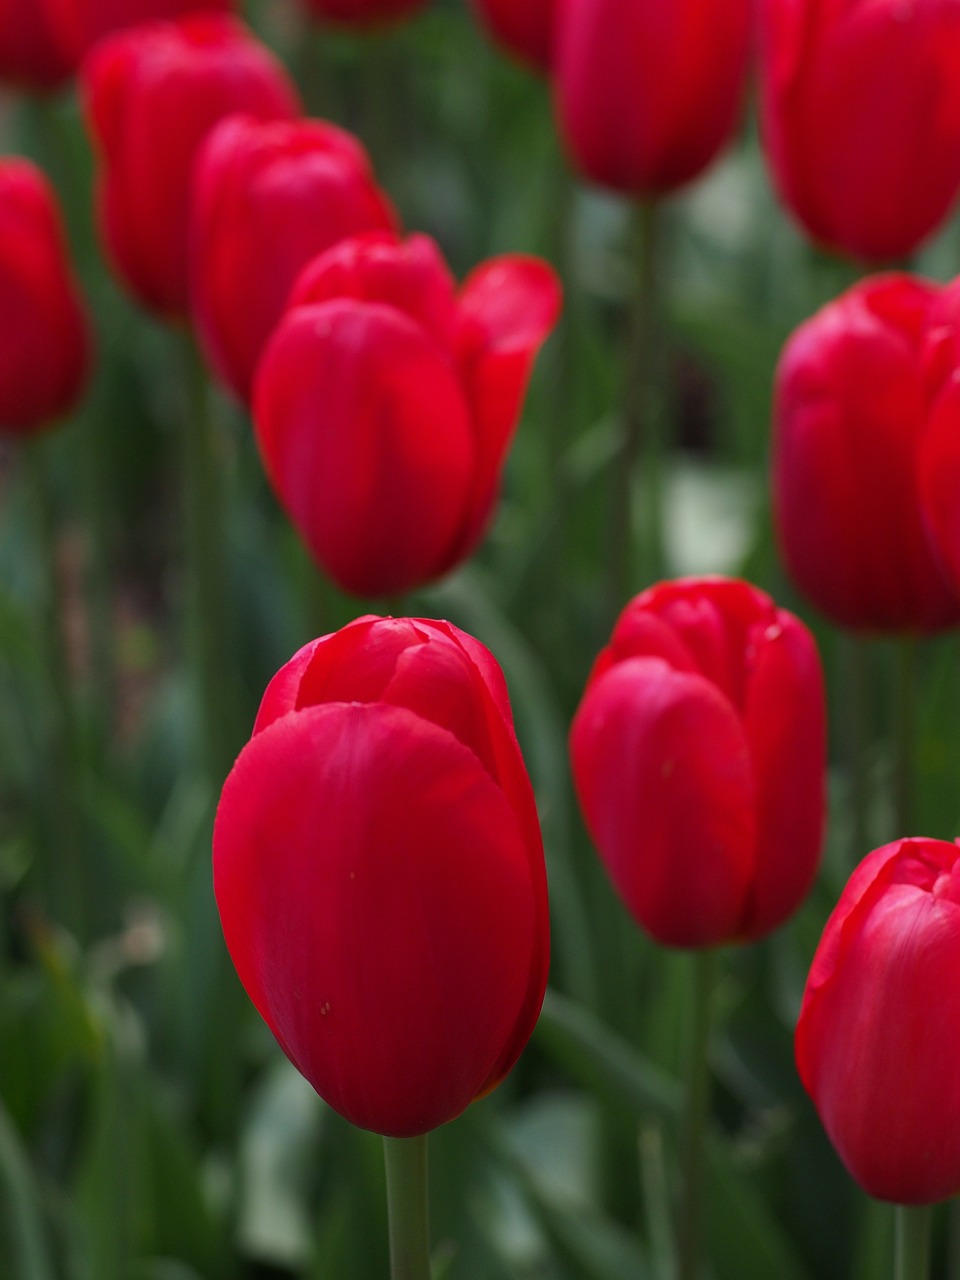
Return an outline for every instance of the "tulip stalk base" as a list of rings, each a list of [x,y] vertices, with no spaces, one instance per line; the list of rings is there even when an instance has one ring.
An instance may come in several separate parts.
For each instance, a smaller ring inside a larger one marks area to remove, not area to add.
[[[895,1280],[927,1280],[929,1273],[930,1245],[930,1231],[934,1206],[897,1206],[895,1212]]]
[[[694,995],[691,1039],[689,1048],[686,1102],[682,1140],[682,1197],[677,1240],[677,1280],[696,1280],[701,1267],[704,1199],[705,1138],[710,1106],[710,1082],[708,1056],[719,955],[715,949],[704,949],[695,953]]]
[[[428,1136],[424,1135],[413,1138],[384,1138],[390,1246],[391,1280],[430,1280],[429,1224],[428,1217]]]

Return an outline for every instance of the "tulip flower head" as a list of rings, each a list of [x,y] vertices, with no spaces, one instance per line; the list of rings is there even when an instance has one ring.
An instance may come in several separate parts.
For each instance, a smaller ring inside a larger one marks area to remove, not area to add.
[[[585,822],[619,894],[637,922],[661,944],[696,947],[756,939],[780,925],[801,904],[816,874],[822,845],[825,793],[825,715],[821,668],[813,639],[801,622],[752,585],[738,580],[707,578],[662,583],[642,593],[627,606],[595,664],[572,727],[570,742],[573,775]]]
[[[301,0],[309,14],[323,21],[348,27],[362,28],[377,27],[409,17],[426,7],[429,0]]]
[[[453,1118],[503,1079],[516,1061],[536,1022],[544,994],[549,956],[547,897],[542,845],[533,794],[517,744],[504,679],[490,652],[450,624],[419,619],[364,619],[304,647],[267,687],[252,736],[224,785],[214,831],[214,884],[226,942],[242,983],[289,1058],[326,1101],[352,1123],[391,1136],[420,1135]]]
[[[56,39],[48,6],[50,0],[0,0],[0,79],[31,91],[43,92],[59,88],[69,77],[74,65],[62,51]]]
[[[177,19],[199,12],[229,12],[236,8],[236,0],[29,0],[34,4],[47,9],[62,53],[73,67],[78,67],[91,47],[105,36],[145,22]]]
[[[553,271],[539,260],[511,255],[479,266],[458,292],[434,242],[421,235],[404,242],[384,233],[343,241],[306,267],[259,366],[254,397],[254,424],[265,467],[279,498],[316,559],[343,589],[363,596],[401,593],[441,576],[471,553],[485,531],[495,506],[501,471],[516,426],[535,354],[557,318],[560,290]]]
[[[960,1193],[960,1079],[952,1049],[954,1032],[960,1037],[960,852],[956,844],[932,839],[901,839],[870,853],[853,873],[825,927],[809,973],[796,1032],[796,1059],[800,1076],[843,1163],[862,1188],[876,1198],[909,1205],[933,1203]]]
[[[532,0],[519,4],[514,0],[472,0],[472,7],[480,21],[503,48],[533,68],[544,72],[550,69],[555,14],[558,7],[558,0]]]

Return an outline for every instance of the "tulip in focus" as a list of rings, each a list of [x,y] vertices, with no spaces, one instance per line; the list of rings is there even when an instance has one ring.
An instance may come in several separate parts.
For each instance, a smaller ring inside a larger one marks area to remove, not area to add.
[[[30,91],[42,92],[58,89],[68,78],[74,66],[62,52],[55,38],[48,7],[50,0],[0,0],[0,79]]]
[[[814,641],[803,624],[751,584],[735,580],[704,578],[661,583],[638,595],[620,615],[610,642],[596,661],[572,727],[570,743],[573,775],[585,822],[617,890],[636,921],[660,943],[680,947],[706,947],[725,942],[753,940],[775,929],[799,907],[815,877],[822,847],[825,793],[825,711],[821,669]]]
[[[402,593],[439,577],[469,555],[485,532],[496,501],[501,471],[516,426],[535,354],[555,322],[561,302],[554,272],[539,260],[512,255],[493,260],[476,269],[458,293],[434,242],[420,235],[405,242],[383,233],[342,242],[313,262],[302,275],[261,362],[255,388],[254,419],[260,452],[274,489],[316,559],[343,589],[366,596]]]
[[[534,799],[513,729],[505,683],[497,663],[482,645],[450,624],[418,619],[362,619],[303,648],[276,674],[265,693],[252,735],[224,785],[214,831],[214,886],[227,945],[244,987],[291,1061],[335,1110],[360,1127],[398,1138],[423,1134],[460,1114],[472,1100],[494,1088],[511,1069],[534,1027],[543,998],[549,959],[547,895],[542,845]]]
[[[175,22],[143,24],[102,41],[84,64],[83,83],[88,124],[99,155],[98,197],[101,232],[111,260],[128,287],[149,308],[171,318],[184,318],[188,309],[188,222],[192,179],[198,148],[211,128],[226,115],[240,111],[259,118],[291,117],[300,110],[296,89],[281,64],[237,19],[223,15],[198,15]]]
[[[0,160],[0,428],[23,435],[50,425],[73,409],[83,392],[89,369],[91,347],[87,318],[67,256],[67,246],[54,192],[43,174],[28,160],[10,157]]]
[[[530,0],[519,4],[514,0],[472,0],[472,6],[478,18],[501,46],[533,68],[543,71],[550,70],[554,20],[559,0]]]
[[[730,139],[738,119],[745,88],[751,33],[752,0],[565,0],[558,0],[554,41],[554,74],[560,129],[575,165],[592,180],[633,196],[651,196],[666,193],[696,177]]]
[[[198,12],[228,12],[237,7],[234,0],[30,0],[42,8],[46,7],[62,53],[74,68],[79,66],[88,50],[104,36],[148,21],[173,20]]]
[[[886,262],[907,256],[944,221],[960,187],[960,7],[952,0],[847,0],[843,4],[761,0],[761,123],[766,152],[782,199],[814,240],[865,261]]]
[[[955,1033],[960,1040],[960,852],[956,844],[934,839],[900,839],[869,854],[852,875],[826,925],[808,977],[796,1033],[796,1061],[803,1084],[813,1100],[828,1135],[852,1177],[873,1197],[906,1205],[931,1204],[960,1193],[960,1079],[953,1050]]]
[[[425,8],[429,0],[301,0],[306,9],[311,15],[326,22],[340,24],[346,27],[366,28],[378,26],[406,18]]]

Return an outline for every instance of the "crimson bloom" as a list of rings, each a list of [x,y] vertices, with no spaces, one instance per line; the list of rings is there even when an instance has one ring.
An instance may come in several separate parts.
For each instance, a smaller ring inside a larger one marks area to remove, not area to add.
[[[554,75],[561,132],[576,165],[594,181],[632,195],[655,195],[670,191],[700,174],[731,136],[737,120],[745,87],[751,31],[752,0],[614,0],[558,0],[554,41]]]
[[[769,161],[782,199],[814,239],[867,261],[885,261],[906,256],[943,221],[960,187],[960,9],[950,0],[848,0],[844,3],[797,3],[793,0],[761,0],[762,132]]]
[[[816,874],[822,843],[825,791],[825,711],[820,663],[812,637],[801,622],[752,585],[735,579],[707,578],[660,583],[628,604],[595,664],[571,730],[572,772],[586,824],[617,890],[634,918],[661,944],[692,947],[755,939],[777,927],[800,905]]]
[[[364,149],[352,135],[325,122],[310,119],[268,123],[237,117],[223,122],[209,137],[199,160],[193,215],[194,227],[191,263],[194,317],[204,352],[222,380],[243,400],[248,400],[257,363],[301,269],[315,256],[349,235],[369,230],[393,229],[396,220],[389,202],[375,181]]]
[[[91,345],[87,318],[69,262],[61,219],[53,189],[39,169],[23,158],[0,159],[0,427],[25,434],[53,423],[75,406],[84,388],[89,369]]]
[[[63,55],[76,68],[90,47],[104,36],[147,21],[177,19],[196,12],[228,12],[236,7],[235,0],[29,0],[34,4],[47,9]]]
[[[529,0],[521,5],[512,0],[472,0],[472,6],[481,22],[485,25],[499,44],[532,67],[546,72],[550,67],[555,13],[558,7],[557,0]]]
[[[101,232],[113,264],[132,292],[148,307],[166,316],[183,317],[188,311],[188,222],[192,178],[197,151],[207,132],[225,115],[239,111],[266,118],[294,116],[300,108],[295,88],[281,64],[238,20],[224,15],[196,15],[177,22],[146,23],[105,39],[84,64],[83,81],[87,119],[101,162],[98,191]]]
[[[505,683],[496,661],[482,645],[450,624],[419,619],[364,618],[301,649],[276,675],[266,690],[252,735],[224,785],[214,831],[214,885],[227,945],[246,990],[289,1058],[328,1103],[353,1123],[389,1136],[414,1136],[446,1123],[502,1080],[520,1055],[540,1012],[549,961],[548,914],[543,852],[534,799],[514,733]]]
[[[960,291],[898,273],[864,280],[822,309],[793,333],[782,354],[776,375],[773,448],[774,515],[778,538],[787,568],[796,585],[835,623],[857,629],[928,632],[960,622],[960,599],[945,566],[950,561],[960,568],[960,486],[960,430],[954,372],[958,366],[955,337],[960,308]]]
[[[931,1204],[960,1192],[960,1081],[952,1048],[955,1034],[960,1038],[960,851],[955,843],[923,838],[901,839],[870,853],[852,875],[826,925],[808,976],[796,1033],[796,1062],[803,1082],[838,1153],[852,1176],[871,1196],[903,1204]]]
[[[467,556],[483,535],[495,504],[502,467],[518,418],[532,363],[560,308],[560,289],[553,271],[539,260],[509,255],[481,265],[458,292],[434,242],[421,235],[404,242],[382,232],[342,242],[307,267],[265,352],[255,384],[254,418],[258,443],[271,483],[318,562],[346,590],[363,595],[399,594],[442,575]]]
[[[412,15],[425,7],[429,0],[303,0],[306,9],[312,15],[325,21],[359,28],[377,26],[402,19]]]
[[[56,39],[48,7],[49,0],[0,0],[0,78],[33,91],[48,91],[58,88],[70,75],[74,66],[62,51]]]

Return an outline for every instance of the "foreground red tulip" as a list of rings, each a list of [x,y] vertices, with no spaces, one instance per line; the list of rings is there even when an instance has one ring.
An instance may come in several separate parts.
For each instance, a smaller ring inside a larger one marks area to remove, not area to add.
[[[757,938],[778,926],[799,907],[816,874],[822,843],[825,789],[825,714],[821,670],[814,642],[804,625],[750,583],[709,577],[662,583],[642,593],[627,606],[593,669],[571,731],[572,771],[585,821],[614,884],[633,916],[657,941],[671,946],[696,947]]]
[[[554,19],[559,0],[530,0],[520,5],[513,0],[472,0],[472,6],[479,18],[503,47],[533,67],[545,71],[550,68]]]
[[[65,238],[53,190],[41,172],[28,161],[17,158],[0,159],[0,428],[25,433],[51,424],[74,408],[83,390],[89,368],[90,344],[87,319],[68,260]]]
[[[371,27],[398,20],[412,15],[425,7],[430,0],[302,0],[308,12],[325,21],[356,27]]]
[[[535,355],[556,320],[561,298],[555,274],[540,260],[513,256],[496,259],[476,269],[458,293],[433,241],[417,235],[404,242],[382,233],[342,242],[309,266],[295,288],[289,308],[265,352],[255,385],[254,422],[265,466],[278,495],[318,562],[345,590],[364,595],[399,594],[442,575],[471,553],[487,527]]]
[[[847,0],[843,3],[798,3],[794,0],[761,0],[762,134],[781,197],[809,233],[826,245],[869,261],[893,260],[907,255],[943,221],[960,188],[960,9],[950,0]]]
[[[74,65],[61,50],[55,37],[48,8],[48,0],[0,0],[0,78],[33,91],[47,91],[59,87],[70,75]]]
[[[554,38],[554,69],[561,132],[576,164],[587,176],[604,185],[635,195],[654,195],[669,191],[697,176],[730,138],[738,117],[745,87],[751,29],[752,0],[671,0],[558,0]]]
[[[397,1137],[419,1135],[450,1120],[499,1083],[516,1061],[536,1022],[544,993],[549,957],[547,898],[542,846],[533,794],[514,734],[506,688],[497,662],[481,644],[449,624],[418,619],[365,619],[305,646],[274,678],[265,693],[253,733],[224,786],[214,831],[214,882],[225,938],[242,983],[289,1058],[332,1107],[358,1126]]]
[[[898,840],[869,854],[853,874],[826,925],[809,974],[796,1033],[796,1058],[800,1076],[838,1153],[852,1176],[872,1196],[904,1205],[932,1203],[960,1193],[960,1078],[953,1049],[960,1040],[960,851],[955,843],[918,838]]]
[[[960,546],[951,530],[960,536],[960,489],[942,486],[960,477],[960,431],[954,430],[940,401],[958,361],[945,337],[958,329],[960,292],[904,275],[888,275],[865,280],[822,309],[794,333],[783,352],[776,377],[773,453],[775,525],[787,568],[796,585],[833,621],[848,627],[884,631],[931,631],[960,622],[960,598],[943,567],[952,542],[960,565]]]
[[[228,12],[237,7],[235,0],[31,0],[47,10],[63,54],[74,67],[78,66],[91,46],[104,36],[147,21],[177,19],[196,12]]]
[[[198,163],[191,265],[194,317],[205,354],[223,381],[243,400],[248,400],[259,357],[282,312],[297,275],[311,259],[345,237],[367,230],[392,229],[396,221],[391,206],[373,179],[366,153],[353,135],[316,119],[267,124],[239,117],[222,123],[208,140]]]
[[[199,15],[176,22],[144,24],[104,40],[85,62],[83,78],[89,127],[100,153],[99,208],[102,235],[111,259],[127,285],[144,304],[168,317],[184,317],[188,308],[188,216],[196,152],[209,130],[224,116],[239,110],[261,118],[287,117],[298,113],[297,93],[281,64],[240,22],[228,16]]]

